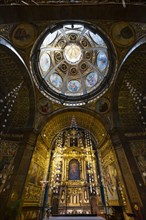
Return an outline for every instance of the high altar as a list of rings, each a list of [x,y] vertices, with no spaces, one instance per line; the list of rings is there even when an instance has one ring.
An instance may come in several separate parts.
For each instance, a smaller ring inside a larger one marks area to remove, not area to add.
[[[89,132],[81,129],[77,128],[76,123],[73,117],[70,128],[65,130],[58,134],[54,142],[54,149],[52,155],[50,168],[49,193],[49,199],[48,203],[52,205],[52,213],[61,215],[76,214],[96,214],[100,211],[101,213],[103,209],[103,205],[102,196],[100,190],[102,185],[101,181],[98,157],[95,152],[94,147],[94,141]]]

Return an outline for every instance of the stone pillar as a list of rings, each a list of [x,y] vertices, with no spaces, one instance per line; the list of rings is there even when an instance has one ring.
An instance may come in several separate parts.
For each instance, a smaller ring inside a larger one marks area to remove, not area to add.
[[[118,165],[120,169],[118,172],[119,181],[118,179],[119,187],[119,193],[121,198],[121,202],[123,203],[124,208],[123,212],[124,212],[125,219],[128,220],[135,219],[134,216],[134,211],[132,205],[133,204],[138,202],[140,204],[142,203],[140,198],[136,184],[132,174],[128,160],[125,153],[124,149],[118,136],[115,132],[114,134],[111,135],[112,143],[114,147],[114,150]],[[138,219],[141,220],[143,219]]]
[[[21,206],[22,201],[22,197],[26,180],[29,168],[33,153],[36,143],[37,135],[32,131],[30,131],[30,133],[25,134],[23,143],[20,147],[20,149],[18,152],[17,158],[19,158],[19,163],[18,169],[17,169],[14,180],[12,188],[7,204],[7,209],[9,209],[9,207],[14,206],[16,205],[16,209],[19,209]],[[8,219],[7,217],[3,215],[3,218],[1,214],[2,219]],[[14,216],[13,219],[14,220],[15,220]],[[20,153],[21,150],[21,155]],[[22,157],[20,158],[18,157]]]

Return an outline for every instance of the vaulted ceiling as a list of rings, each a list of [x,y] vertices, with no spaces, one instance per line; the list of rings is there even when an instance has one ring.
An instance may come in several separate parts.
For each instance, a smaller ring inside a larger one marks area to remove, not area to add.
[[[19,11],[17,6],[0,8],[1,13],[3,20],[0,25],[0,35],[6,39],[16,50],[20,56],[12,50],[4,40],[0,47],[0,89],[1,107],[3,110],[8,100],[12,101],[14,98],[14,104],[10,107],[11,112],[10,116],[6,111],[3,114],[1,125],[6,125],[2,128],[5,134],[10,131],[19,131],[22,129],[30,128],[41,129],[45,126],[43,131],[50,130],[54,123],[58,131],[70,125],[72,115],[76,116],[78,125],[92,131],[95,136],[102,141],[102,133],[106,134],[106,130],[115,127],[124,133],[129,132],[145,132],[146,110],[145,103],[146,91],[145,89],[146,77],[145,73],[146,69],[146,52],[145,37],[146,25],[143,23],[144,19],[144,6],[137,6],[137,8],[129,5],[125,8],[121,5],[107,5],[107,15],[103,18],[104,5],[88,5],[84,6],[78,5],[71,5],[59,6],[53,5],[53,7],[42,7],[38,10],[37,6],[30,8],[20,6]],[[97,25],[107,36],[111,41],[115,50],[115,58],[117,65],[114,81],[107,92],[103,96],[108,102],[108,109],[104,112],[99,112],[97,106],[100,102],[100,99],[79,109],[73,108],[68,110],[61,105],[52,102],[48,100],[50,107],[48,114],[41,113],[38,108],[40,100],[45,98],[39,91],[34,84],[30,72],[29,61],[31,49],[37,38],[49,25],[57,22],[59,18],[66,19],[81,19]],[[29,28],[32,38],[28,44],[18,41],[14,36],[21,24]],[[19,89],[18,94],[14,94],[15,98],[8,95],[10,92],[15,93],[15,88]],[[139,18],[136,12],[133,18],[133,12],[139,9]],[[143,39],[141,44],[137,45],[141,38]],[[7,9],[7,17],[3,13]],[[55,132],[52,128],[51,135]],[[88,13],[92,7],[92,13]],[[124,18],[122,13],[126,13]],[[9,109],[7,105],[7,111]]]
[[[34,116],[35,103],[34,96],[33,86],[26,67],[17,54],[12,51],[11,48],[8,47],[9,45],[5,40],[1,39],[2,44],[0,44],[0,75],[1,79],[0,84],[0,95],[1,103],[0,101],[1,111],[1,128],[4,133],[6,133],[12,129],[12,130],[16,130],[20,131],[22,129],[32,127]]]
[[[145,87],[146,79],[146,73],[145,75],[146,67],[146,44],[145,44],[143,45],[142,45],[133,52],[128,58],[121,69],[119,76],[117,80],[117,84],[119,84],[120,90],[119,88],[119,93],[117,93],[118,99],[118,108],[119,118],[121,129],[125,132],[141,132],[145,131],[146,125],[146,101],[145,103],[146,97],[146,85]]]

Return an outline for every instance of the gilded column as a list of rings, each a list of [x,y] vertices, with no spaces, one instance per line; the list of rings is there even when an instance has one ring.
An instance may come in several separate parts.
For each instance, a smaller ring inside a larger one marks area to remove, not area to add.
[[[85,156],[83,159],[83,178],[86,182],[86,165]]]

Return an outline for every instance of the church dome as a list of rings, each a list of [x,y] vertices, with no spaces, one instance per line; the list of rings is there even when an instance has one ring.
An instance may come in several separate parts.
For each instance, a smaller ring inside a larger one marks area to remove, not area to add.
[[[114,54],[113,48],[109,40],[103,32],[99,28],[88,23],[76,21],[72,21],[68,22],[62,22],[46,29],[38,39],[33,48],[31,54],[31,70],[35,83],[43,94],[54,101],[66,105],[83,105],[101,96],[109,87],[115,67],[115,62],[113,58]]]

